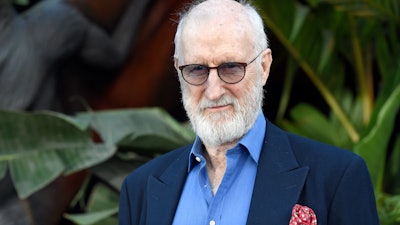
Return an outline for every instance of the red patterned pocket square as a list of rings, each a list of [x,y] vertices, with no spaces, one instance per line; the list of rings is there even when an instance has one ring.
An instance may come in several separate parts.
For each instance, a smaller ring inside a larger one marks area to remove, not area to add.
[[[311,208],[297,204],[293,207],[292,211],[292,215],[290,220],[289,225],[317,225],[317,220],[316,216],[314,212]]]

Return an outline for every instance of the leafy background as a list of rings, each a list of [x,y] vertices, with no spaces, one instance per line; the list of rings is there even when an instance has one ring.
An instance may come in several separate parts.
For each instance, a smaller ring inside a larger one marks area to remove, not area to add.
[[[274,120],[281,127],[292,132],[354,151],[366,160],[375,190],[381,225],[400,225],[400,135],[399,130],[400,82],[400,1],[396,0],[254,0],[262,15],[271,39],[276,69],[272,68],[272,76],[279,76],[283,83],[279,107]],[[66,176],[81,171],[87,171],[86,179],[65,213],[62,224],[117,224],[118,199],[119,187],[126,174],[150,159],[193,140],[194,135],[187,125],[178,122],[161,108],[145,108],[124,110],[90,111],[72,116],[52,112],[36,113],[0,111],[0,180],[9,169],[14,186],[22,202],[61,176]],[[310,91],[317,94],[312,98],[298,102],[293,99]],[[299,85],[302,78],[306,78],[312,85],[312,90]]]
[[[362,156],[367,162],[376,194],[381,224],[400,224],[400,205],[399,199],[400,189],[399,183],[400,173],[399,168],[400,156],[399,114],[400,98],[400,42],[399,38],[400,2],[396,0],[309,0],[307,1],[254,1],[260,9],[266,24],[286,50],[283,54],[288,56],[285,66],[285,82],[276,122],[285,129],[321,141],[349,149]],[[311,102],[301,102],[288,109],[291,96],[298,94],[290,92],[296,85],[296,77],[300,75],[308,78],[323,99],[327,107],[315,105]]]

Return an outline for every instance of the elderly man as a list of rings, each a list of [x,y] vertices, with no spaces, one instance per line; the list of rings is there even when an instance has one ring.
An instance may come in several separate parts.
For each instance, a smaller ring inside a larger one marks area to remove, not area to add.
[[[379,224],[376,209],[374,195],[368,172],[363,160],[351,152],[300,137],[281,130],[265,119],[262,112],[263,88],[268,79],[272,58],[261,18],[254,8],[248,4],[229,0],[208,0],[193,6],[183,15],[179,23],[175,39],[175,66],[178,72],[184,106],[197,137],[193,145],[181,148],[159,157],[136,170],[126,178],[121,189],[120,210],[119,216],[120,225],[153,224],[195,225],[288,224]]]

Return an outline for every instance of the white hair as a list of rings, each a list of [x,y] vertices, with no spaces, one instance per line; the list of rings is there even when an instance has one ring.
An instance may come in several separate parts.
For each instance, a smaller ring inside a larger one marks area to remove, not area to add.
[[[253,46],[255,54],[257,54],[269,46],[267,34],[266,34],[263,21],[260,15],[257,11],[254,6],[249,3],[245,1],[236,1],[243,6],[247,15],[247,18],[249,22],[249,25],[253,32],[253,42],[254,46]],[[174,41],[175,45],[175,49],[174,58],[180,59],[182,54],[181,49],[181,42],[183,28],[187,20],[190,16],[192,11],[201,3],[206,1],[197,1],[190,6],[186,11],[181,14],[178,24],[176,32]],[[197,19],[199,18],[194,18]]]

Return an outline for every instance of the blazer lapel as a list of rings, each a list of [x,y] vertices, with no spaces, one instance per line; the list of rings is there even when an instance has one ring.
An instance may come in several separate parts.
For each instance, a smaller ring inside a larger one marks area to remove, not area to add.
[[[160,225],[164,224],[168,225],[172,224],[175,213],[176,208],[179,201],[181,192],[187,175],[188,161],[188,154],[190,150],[189,146],[184,153],[179,156],[165,171],[160,177],[151,176],[148,178],[147,189],[147,220],[146,225]]]
[[[275,126],[267,120],[267,130],[263,150],[260,157],[252,199],[247,222],[248,225],[269,224],[289,224],[290,217],[292,208],[297,202],[299,198],[308,173],[309,167],[299,167],[291,148],[286,133]]]

